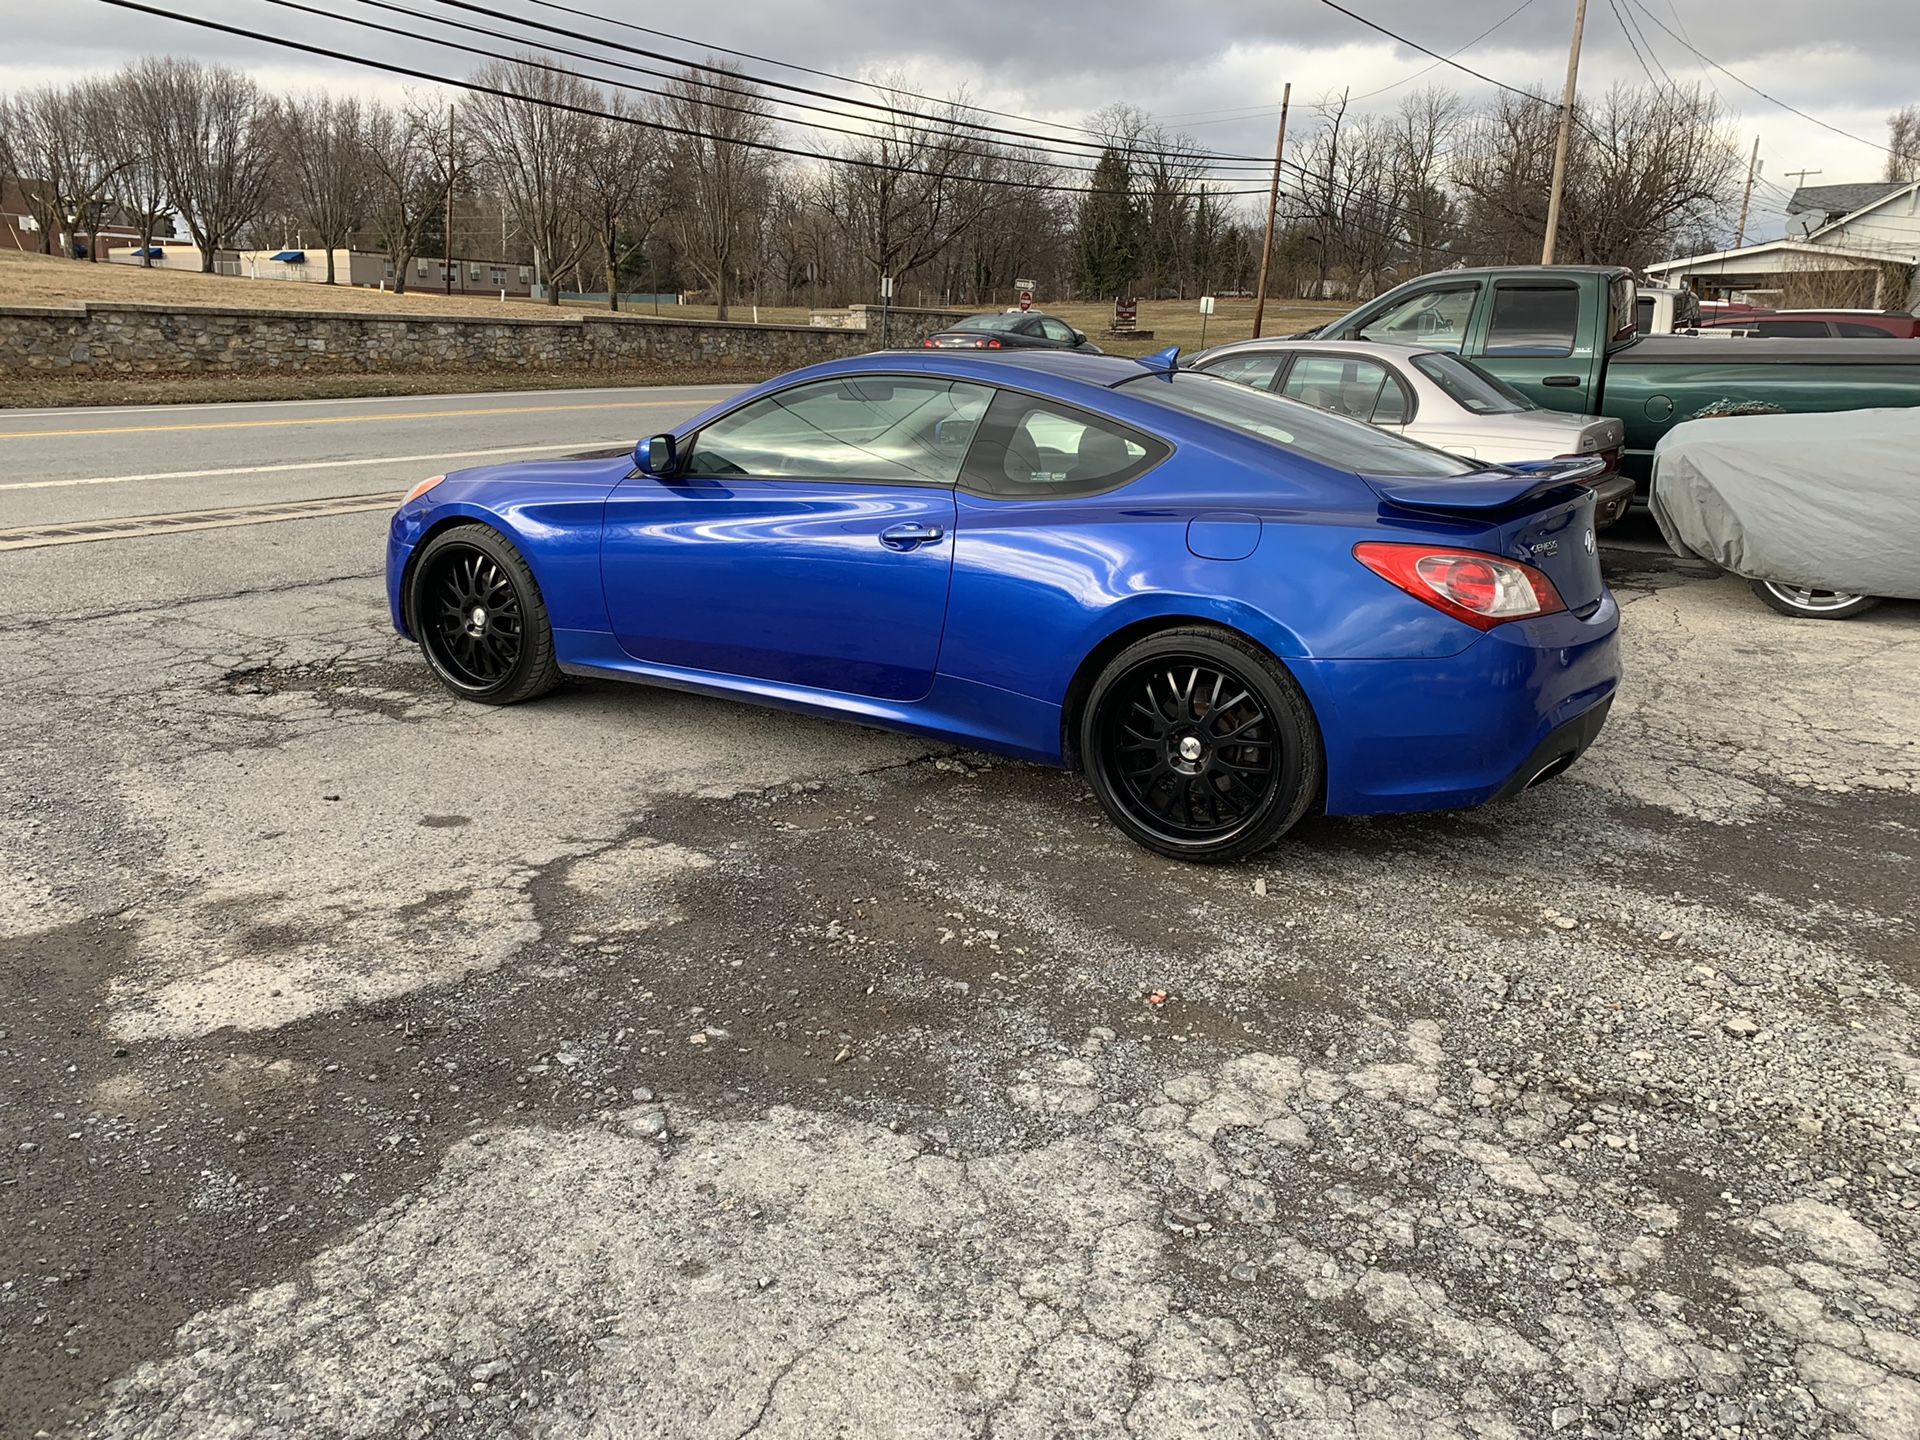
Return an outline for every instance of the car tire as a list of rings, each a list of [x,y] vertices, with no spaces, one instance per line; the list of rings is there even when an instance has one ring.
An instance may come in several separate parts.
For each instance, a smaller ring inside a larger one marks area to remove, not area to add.
[[[515,546],[497,531],[483,524],[460,525],[437,533],[423,547],[411,570],[406,613],[428,663],[442,684],[459,698],[490,705],[516,704],[550,692],[562,683],[548,613],[532,572]]]
[[[1750,585],[1754,593],[1768,605],[1780,613],[1798,618],[1837,620],[1851,618],[1872,609],[1880,603],[1880,598],[1785,585],[1779,582],[1751,580]]]
[[[1233,862],[1264,850],[1296,823],[1319,795],[1325,755],[1311,707],[1296,681],[1278,660],[1237,633],[1210,627],[1183,627],[1154,633],[1116,654],[1097,677],[1080,712],[1078,737],[1083,773],[1110,817],[1136,843],[1170,858],[1213,863]]]

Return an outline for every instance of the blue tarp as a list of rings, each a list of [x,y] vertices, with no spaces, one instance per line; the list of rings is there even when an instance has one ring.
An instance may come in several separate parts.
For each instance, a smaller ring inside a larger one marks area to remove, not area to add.
[[[298,250],[282,250],[271,257],[272,261],[290,264],[303,264],[306,258],[304,251]]]

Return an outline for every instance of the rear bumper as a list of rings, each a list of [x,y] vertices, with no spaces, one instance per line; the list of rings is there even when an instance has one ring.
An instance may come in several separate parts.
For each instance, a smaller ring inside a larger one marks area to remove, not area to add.
[[[1634,501],[1635,483],[1632,478],[1623,474],[1616,473],[1595,482],[1592,487],[1595,498],[1595,528],[1599,529],[1612,525],[1627,514]]]
[[[1564,754],[1575,759],[1600,730],[1619,681],[1618,607],[1609,593],[1594,614],[1582,620],[1566,612],[1498,627],[1457,654],[1443,658],[1290,662],[1312,701],[1327,752],[1327,813],[1359,815],[1474,807],[1521,789]]]

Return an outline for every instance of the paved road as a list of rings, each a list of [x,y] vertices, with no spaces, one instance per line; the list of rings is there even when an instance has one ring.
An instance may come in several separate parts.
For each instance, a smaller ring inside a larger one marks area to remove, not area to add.
[[[1162,862],[1119,841],[1075,778],[845,726],[661,692],[585,683],[504,712],[451,701],[389,630],[377,576],[383,514],[362,514],[0,553],[0,1435],[221,1436],[1229,1436],[1530,1440],[1543,1435],[1898,1437],[1920,1434],[1920,913],[1920,606],[1891,606],[1850,624],[1794,623],[1637,545],[1609,548],[1630,680],[1599,743],[1567,776],[1486,812],[1307,824],[1256,865],[1211,869]],[[588,395],[663,409],[534,411],[542,396],[6,417],[5,483],[256,466],[242,474],[0,491],[1,526],[401,487],[453,448],[621,442],[703,396]],[[358,474],[265,468],[366,458]]]

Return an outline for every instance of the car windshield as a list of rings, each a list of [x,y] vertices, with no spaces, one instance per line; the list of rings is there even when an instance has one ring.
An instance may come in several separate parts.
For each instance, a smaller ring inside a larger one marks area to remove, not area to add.
[[[972,315],[950,327],[955,330],[978,331],[1006,331],[1014,329],[1027,317],[1022,313],[1009,313]]]
[[[1540,408],[1522,394],[1484,370],[1453,355],[1438,352],[1415,355],[1410,363],[1464,409],[1477,415],[1509,414]]]
[[[1320,462],[1356,474],[1390,476],[1454,476],[1473,473],[1480,468],[1444,452],[1353,420],[1235,382],[1198,372],[1184,371],[1165,377],[1148,373],[1123,383],[1129,393],[1274,442]]]

